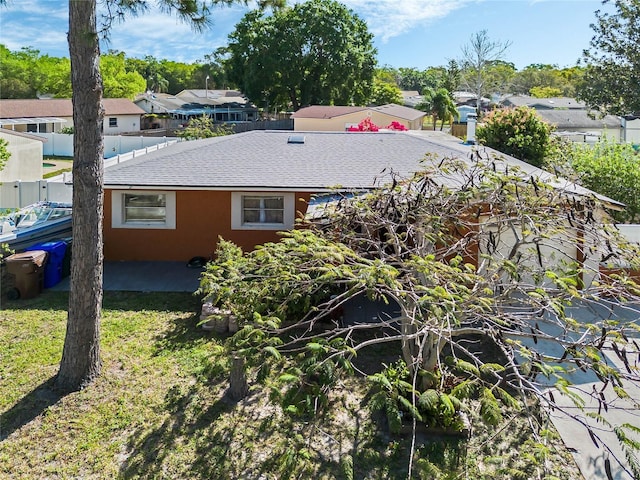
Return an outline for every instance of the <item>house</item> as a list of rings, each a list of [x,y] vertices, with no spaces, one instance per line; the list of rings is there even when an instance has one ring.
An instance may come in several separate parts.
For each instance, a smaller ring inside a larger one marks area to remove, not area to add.
[[[636,145],[640,145],[640,115],[627,115],[627,116],[622,117],[621,123],[622,121],[623,136],[622,141]]]
[[[457,106],[466,105],[474,107],[477,107],[477,97],[476,93],[465,91],[455,91],[451,93],[451,95],[455,103]],[[481,108],[484,110],[488,110],[492,102],[489,98],[485,97],[481,97]]]
[[[292,115],[295,131],[344,131],[351,127],[356,126],[367,117],[376,125],[382,128],[394,122],[400,123],[409,130],[421,130],[426,113],[409,107],[392,104],[388,104],[383,106],[369,107],[345,106],[325,106],[317,105],[301,108]]]
[[[456,108],[458,115],[457,123],[466,124],[469,114],[477,114],[475,106],[471,106],[463,104],[464,105],[457,106]]]
[[[620,118],[612,115],[601,117],[594,112],[590,112],[585,103],[569,97],[561,97],[539,98],[523,95],[511,95],[502,99],[501,105],[505,107],[527,107],[535,109],[537,114],[545,121],[554,126],[555,130],[554,134],[575,142],[594,143],[605,136],[617,142],[624,141],[624,131],[622,122]]]
[[[144,129],[156,129],[161,128],[169,130],[174,130],[189,122],[191,118],[207,115],[216,123],[233,123],[252,122],[258,120],[258,110],[241,92],[234,90],[203,90],[194,89],[183,91],[175,95],[163,93],[155,93],[147,92],[139,97],[133,102],[146,112]]]
[[[536,112],[544,121],[554,126],[555,129],[554,134],[575,142],[594,143],[605,137],[616,142],[623,142],[624,132],[620,118],[612,115],[607,115],[601,118],[593,114],[586,110],[574,109],[561,110],[549,109],[536,110]]]
[[[366,133],[334,132],[252,131],[233,135],[180,143],[105,169],[104,180],[105,195],[104,246],[105,259],[112,261],[184,261],[197,256],[209,258],[214,253],[219,236],[232,241],[247,251],[259,244],[279,239],[277,232],[293,228],[297,216],[305,214],[311,195],[333,191],[338,187],[347,190],[368,190],[387,183],[389,170],[406,177],[419,170],[425,155],[466,159],[473,150],[458,139],[440,132],[415,131]],[[553,181],[550,175],[530,165],[509,157],[509,161],[528,173]],[[594,195],[589,191],[575,185],[562,185],[562,189],[570,189],[578,195]]]
[[[403,99],[403,105],[411,108],[415,108],[424,101],[424,97],[416,90],[411,90],[407,91],[400,91]]]
[[[505,107],[522,107],[524,106],[532,108],[538,111],[543,110],[587,110],[587,106],[585,103],[570,97],[558,97],[540,98],[524,95],[510,95],[503,98],[500,102],[501,105]]]
[[[42,179],[43,171],[43,143],[47,141],[42,137],[26,133],[0,128],[0,139],[7,141],[7,149],[10,154],[10,158],[0,172],[0,183],[20,180],[25,181],[37,181]],[[5,205],[0,197],[0,206]]]
[[[20,132],[35,133],[58,133],[64,128],[73,128],[73,120],[72,99],[1,99],[0,104],[0,127]],[[140,130],[141,117],[145,112],[134,104],[131,100],[123,98],[103,98],[104,113],[104,135],[116,135],[124,133],[136,132]]]

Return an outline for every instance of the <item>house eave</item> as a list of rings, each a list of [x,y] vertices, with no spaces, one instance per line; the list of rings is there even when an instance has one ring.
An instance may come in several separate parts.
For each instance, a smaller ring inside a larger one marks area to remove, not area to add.
[[[183,191],[236,191],[275,192],[273,191],[304,193],[329,193],[337,191],[343,191],[352,190],[352,188],[346,187],[337,187],[333,188],[323,187],[301,187],[261,186],[244,186],[240,185],[228,186],[188,186],[161,184],[153,185],[118,184],[105,184],[104,188],[110,190],[160,190]]]

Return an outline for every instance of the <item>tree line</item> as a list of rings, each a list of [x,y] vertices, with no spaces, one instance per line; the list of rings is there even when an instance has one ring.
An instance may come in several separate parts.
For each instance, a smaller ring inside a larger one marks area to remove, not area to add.
[[[212,89],[239,88],[238,81],[231,81],[230,74],[234,67],[222,57],[223,51],[215,52],[194,63],[187,63],[164,59],[158,59],[150,55],[143,58],[127,57],[125,52],[109,51],[100,56],[105,98],[134,98],[137,94],[147,91],[158,93],[176,93],[188,89],[203,89],[206,83]],[[0,80],[0,96],[4,99],[27,99],[45,95],[57,98],[71,98],[71,66],[68,58],[50,56],[30,47],[12,51],[0,44],[0,61],[4,68]],[[460,89],[465,83],[468,72],[458,61],[452,60],[446,65],[425,68],[378,66],[373,69],[373,78],[368,91],[358,97],[360,103],[386,104],[402,102],[401,91],[416,91],[424,96],[443,88],[450,92]],[[574,96],[577,83],[583,76],[584,67],[577,66],[566,68],[545,64],[532,64],[518,71],[513,63],[499,60],[492,63],[487,70],[487,82],[497,88],[496,92],[531,95],[537,97]],[[256,85],[245,92],[258,106],[263,106],[266,99],[255,93],[266,91],[270,80],[255,78]],[[303,103],[314,101],[327,104],[327,98],[321,95],[317,98],[304,98]],[[274,75],[279,73],[274,69],[270,69]],[[287,102],[286,98],[281,101],[281,105]]]

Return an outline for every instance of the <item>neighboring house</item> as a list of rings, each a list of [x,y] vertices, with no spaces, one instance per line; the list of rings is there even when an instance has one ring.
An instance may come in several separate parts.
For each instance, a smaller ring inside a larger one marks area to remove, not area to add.
[[[469,114],[476,114],[476,107],[462,104],[456,107],[458,114],[458,118],[456,123],[466,124]]]
[[[301,108],[292,115],[295,131],[344,131],[351,127],[356,126],[362,121],[368,118],[378,127],[383,128],[394,122],[402,124],[409,130],[421,130],[425,115],[424,112],[408,107],[392,104],[373,107],[339,106],[322,106],[318,105]]]
[[[542,109],[535,112],[545,121],[555,127],[554,134],[575,142],[595,143],[602,138],[606,137],[616,142],[623,142],[623,130],[620,118],[612,115],[607,115],[602,118],[593,115],[586,110],[570,109],[564,110]]]
[[[416,107],[424,101],[424,97],[417,91],[401,91],[403,99],[403,105],[412,108]]]
[[[233,90],[210,90],[206,89],[200,90],[185,90],[175,95],[162,93],[155,93],[147,92],[139,97],[133,102],[146,112],[144,129],[175,129],[189,122],[191,118],[207,115],[217,123],[235,123],[252,122],[258,120],[258,110],[241,92]]]
[[[0,138],[8,142],[7,149],[11,155],[8,161],[0,172],[0,183],[5,182],[11,182],[19,180],[24,181],[36,181],[42,179],[43,171],[43,143],[47,141],[43,138],[35,135],[0,128]]]
[[[296,217],[306,213],[308,202],[313,194],[331,192],[338,187],[344,190],[368,190],[389,182],[389,171],[406,177],[421,169],[421,163],[428,154],[441,158],[469,159],[472,147],[463,144],[456,138],[440,132],[381,132],[375,133],[252,131],[246,133],[181,143],[105,169],[104,181],[105,191],[104,244],[105,259],[112,261],[185,261],[195,256],[212,257],[220,236],[234,242],[247,251],[262,243],[279,240],[276,232],[293,228]],[[525,172],[553,181],[551,175],[516,159],[505,157]],[[565,182],[560,187],[580,195],[595,195],[588,190]]]
[[[620,118],[612,115],[607,115],[601,118],[594,112],[590,112],[585,103],[570,97],[561,97],[539,98],[523,95],[511,95],[502,99],[500,103],[505,107],[527,107],[535,109],[537,114],[544,120],[555,127],[555,134],[562,137],[575,142],[595,143],[601,138],[606,137],[617,142],[624,141],[624,131],[622,122]]]
[[[0,127],[20,132],[33,133],[58,133],[62,128],[73,127],[72,99],[2,99],[0,103]],[[133,132],[139,132],[140,128],[141,117],[145,112],[134,104],[131,100],[122,98],[104,98],[103,103],[105,112],[104,117],[104,135],[114,135]]]
[[[585,103],[569,97],[558,97],[540,98],[524,95],[510,95],[503,98],[500,102],[501,105],[505,107],[520,107],[524,106],[536,109],[537,110],[551,110],[555,109],[570,110],[587,110],[587,106]]]
[[[622,140],[627,143],[631,143],[635,145],[640,145],[640,115],[630,115],[622,117],[622,121],[623,136]]]
[[[409,107],[392,104],[388,104],[369,108],[372,112],[371,119],[373,123],[382,127],[389,125],[393,122],[397,122],[403,125],[409,130],[422,130],[424,120],[426,113],[422,111]]]
[[[478,106],[477,105],[477,96],[474,92],[460,91],[455,91],[451,93],[452,98],[453,96],[454,101],[457,106],[466,105],[474,107]],[[481,97],[481,107],[484,111],[489,108],[491,104],[491,99],[485,97]]]

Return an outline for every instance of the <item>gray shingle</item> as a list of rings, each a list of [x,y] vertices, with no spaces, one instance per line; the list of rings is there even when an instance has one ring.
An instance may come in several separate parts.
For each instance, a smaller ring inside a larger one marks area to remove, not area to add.
[[[421,162],[428,155],[436,159],[455,158],[470,162],[469,155],[476,147],[465,145],[457,138],[437,132],[304,132],[305,144],[288,143],[291,131],[252,131],[244,133],[195,141],[179,143],[105,169],[104,182],[106,188],[133,187],[148,188],[244,190],[251,189],[267,191],[280,190],[321,192],[340,185],[345,189],[367,189],[387,183],[389,171],[393,171],[402,177],[407,177],[421,169]],[[554,179],[552,175],[514,158],[480,147],[490,154],[501,155],[510,165],[519,167],[527,176],[539,177],[564,190],[582,195],[592,195],[593,192],[566,181]]]
[[[289,144],[290,131],[253,131],[234,135],[181,143],[105,169],[105,186],[161,186],[219,188],[278,188],[316,190],[338,185],[350,188],[371,188],[382,171],[392,169],[403,175],[407,175],[418,170],[420,161],[428,153],[450,157],[454,152],[451,147],[430,141],[426,136],[411,135],[403,132],[365,133],[331,132],[305,132],[305,144]]]

